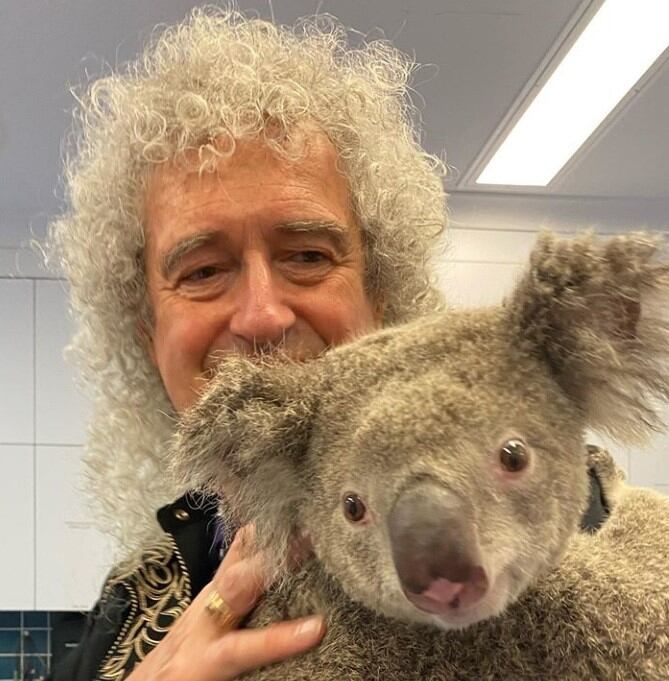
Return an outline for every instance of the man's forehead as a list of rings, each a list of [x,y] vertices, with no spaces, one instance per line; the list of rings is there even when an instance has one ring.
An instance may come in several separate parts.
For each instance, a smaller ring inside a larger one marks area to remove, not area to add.
[[[216,172],[201,172],[201,155],[194,149],[183,156],[156,166],[148,177],[145,216],[146,242],[162,253],[163,270],[194,246],[212,240],[211,232],[220,231],[219,219],[248,219],[254,210],[264,212],[263,187],[292,186],[286,197],[297,204],[290,215],[279,215],[264,224],[287,233],[305,232],[327,234],[343,252],[346,240],[359,240],[359,228],[351,210],[348,184],[338,169],[337,152],[327,136],[321,130],[299,130],[290,152],[296,152],[297,157],[283,158],[262,139],[239,140],[232,156],[216,158]],[[316,212],[311,215],[308,207],[303,214],[301,204],[316,206]],[[283,196],[282,188],[274,196]]]
[[[222,178],[241,171],[253,172],[253,168],[259,165],[279,171],[289,168],[293,173],[308,172],[314,173],[331,171],[337,169],[338,154],[334,146],[326,134],[314,126],[296,127],[289,139],[283,145],[286,155],[281,154],[260,137],[235,140],[234,152],[230,153],[230,144],[221,140],[214,143],[213,150],[207,144],[197,149],[188,149],[176,157],[157,165],[148,174],[148,191],[149,195],[165,185],[173,186],[200,183],[203,177],[217,176]],[[212,157],[215,157],[215,172],[203,172],[203,168]]]
[[[237,206],[246,212],[250,190],[255,198],[262,198],[263,185],[297,185],[298,189],[292,196],[313,199],[346,214],[338,217],[348,222],[355,222],[352,212],[348,182],[339,169],[337,152],[327,136],[315,130],[310,138],[301,130],[302,143],[298,139],[294,144],[297,157],[283,158],[261,139],[239,140],[232,156],[216,158],[214,170],[204,168],[199,150],[191,150],[182,156],[155,166],[148,174],[144,206],[144,222],[147,241],[152,239],[150,232],[165,231],[164,222],[170,222],[179,217],[196,218],[195,212],[207,211],[208,202],[230,201],[229,206],[235,203],[238,196],[243,197]]]

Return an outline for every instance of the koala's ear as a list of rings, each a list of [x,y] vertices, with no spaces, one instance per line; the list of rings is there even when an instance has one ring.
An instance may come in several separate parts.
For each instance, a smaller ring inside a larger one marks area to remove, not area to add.
[[[661,426],[655,404],[656,399],[669,399],[669,380],[666,360],[669,353],[669,336],[666,318],[669,307],[669,268],[666,261],[659,261],[660,238],[635,232],[600,243],[591,233],[572,240],[560,239],[549,233],[542,233],[532,254],[530,268],[507,303],[510,319],[520,343],[546,362],[564,390],[584,411],[591,426],[623,441],[634,442]]]
[[[277,541],[285,554],[286,539],[294,528],[296,515],[304,490],[300,463],[307,446],[312,416],[316,407],[317,359],[305,365],[289,361],[265,360],[254,362],[238,357],[230,357],[222,361],[196,404],[183,415],[171,443],[169,457],[172,471],[182,487],[203,489],[220,495],[223,501],[223,512],[228,523],[239,526],[252,522],[256,524],[256,543],[265,549]],[[281,551],[278,544],[275,548],[278,556]]]

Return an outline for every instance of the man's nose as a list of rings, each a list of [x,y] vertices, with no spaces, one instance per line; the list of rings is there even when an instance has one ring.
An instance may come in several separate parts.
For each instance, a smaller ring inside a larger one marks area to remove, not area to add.
[[[271,265],[264,257],[258,256],[245,262],[235,293],[234,311],[230,321],[230,332],[239,339],[243,339],[253,349],[277,345],[283,341],[286,334],[295,322],[296,317],[292,309],[286,302],[283,289],[283,282],[273,273]]]

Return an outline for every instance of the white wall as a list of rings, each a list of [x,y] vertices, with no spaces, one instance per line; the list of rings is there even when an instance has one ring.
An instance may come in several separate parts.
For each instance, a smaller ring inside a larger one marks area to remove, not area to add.
[[[81,492],[81,446],[84,437],[87,405],[75,388],[71,369],[63,362],[62,353],[72,327],[66,311],[66,293],[62,282],[45,276],[28,250],[0,248],[0,437],[0,535],[3,539],[0,564],[0,609],[85,609],[93,603],[108,567],[111,551],[106,539],[93,529]],[[531,232],[451,229],[448,258],[439,268],[441,285],[453,302],[462,306],[500,302],[522,270],[536,235]],[[612,450],[634,484],[650,486],[669,494],[669,436],[660,433],[644,450],[632,451],[612,445]],[[604,442],[593,434],[590,441]]]
[[[20,610],[34,607],[35,570],[34,515],[34,449],[32,445],[0,444],[0,536],[2,540],[0,567],[0,610]]]
[[[88,409],[86,403],[75,387],[72,369],[63,361],[63,350],[73,329],[66,310],[66,293],[62,281],[51,278],[41,270],[34,255],[26,249],[1,248],[0,253],[0,534],[2,540],[0,555],[0,610],[48,610],[89,609],[96,599],[105,575],[111,565],[112,545],[93,526],[81,489],[81,455]]]

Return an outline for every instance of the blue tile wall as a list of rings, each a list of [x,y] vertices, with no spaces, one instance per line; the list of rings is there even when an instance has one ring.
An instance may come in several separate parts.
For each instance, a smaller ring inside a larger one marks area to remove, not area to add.
[[[37,681],[44,678],[48,672],[51,656],[51,646],[50,635],[51,631],[50,612],[18,612],[0,611],[0,681],[14,681],[18,679],[25,681]]]
[[[0,630],[0,654],[15,654],[20,651],[21,643],[21,633],[20,629],[9,629],[5,630]]]
[[[4,679],[8,679],[12,680],[18,678],[17,658],[4,657],[0,657],[0,678],[4,680]]]
[[[0,611],[0,628],[5,628],[9,627],[14,628],[20,627],[21,621],[21,612],[16,612]]]
[[[36,611],[23,612],[24,626],[29,627],[49,628],[49,613]]]

